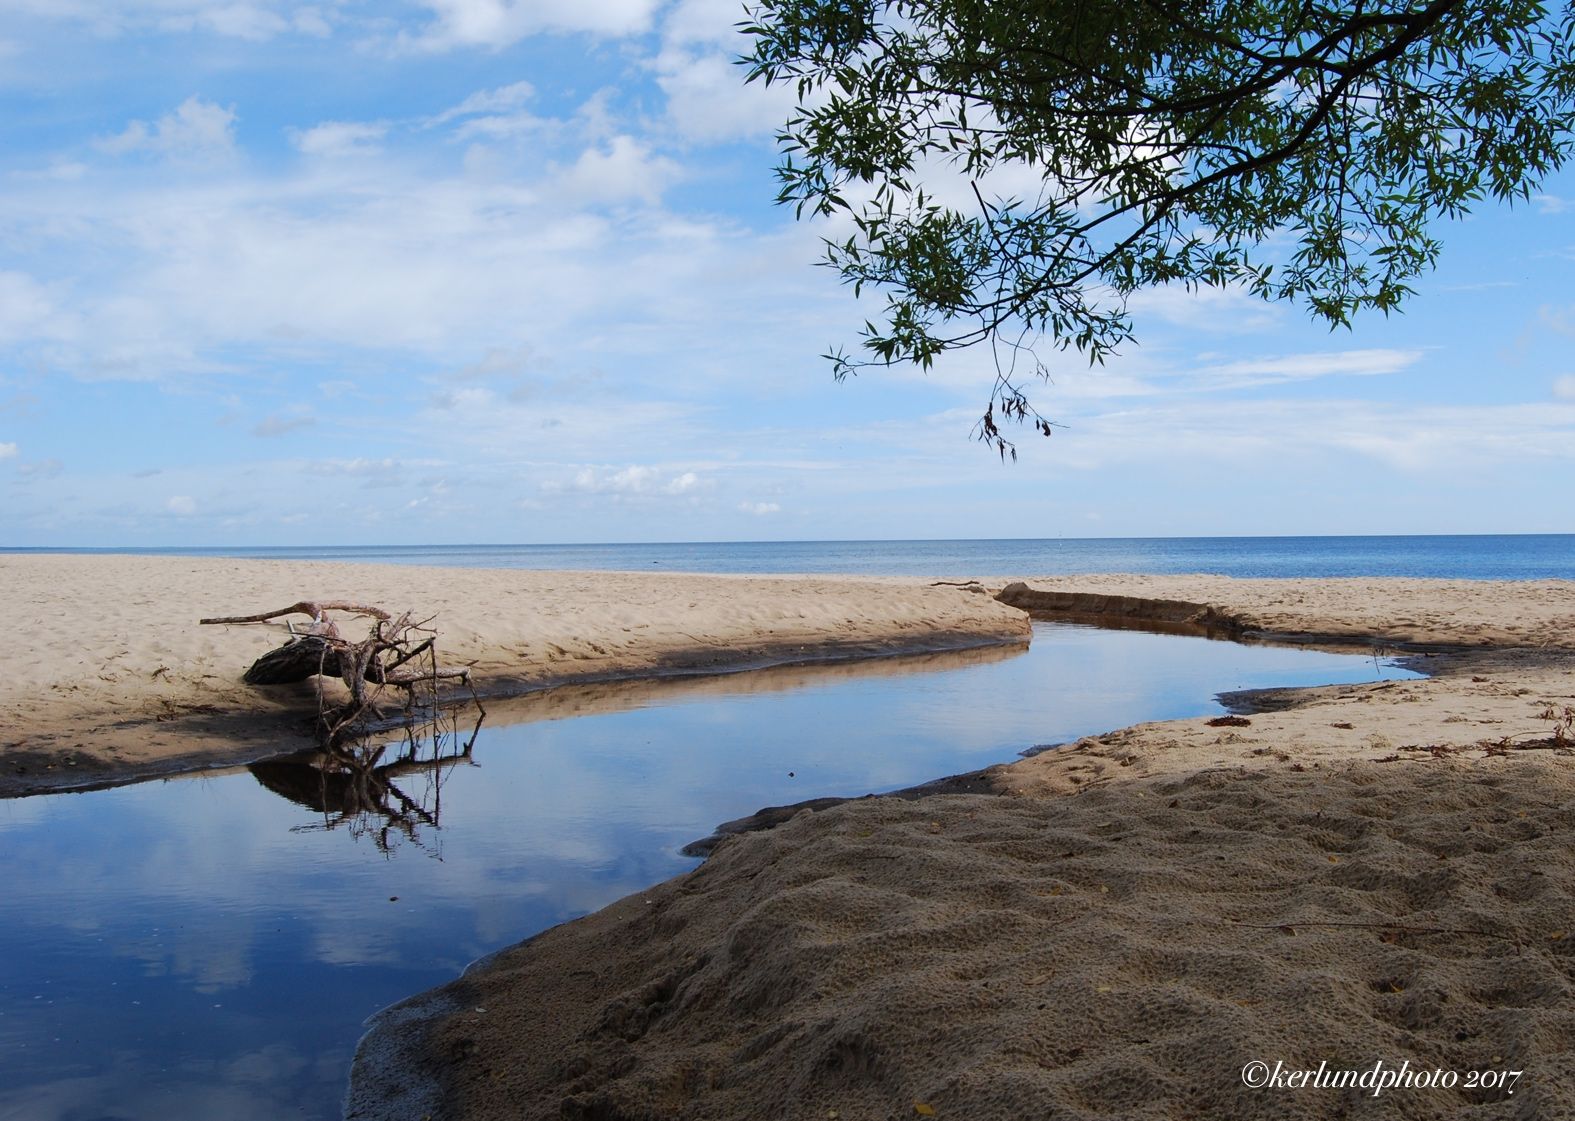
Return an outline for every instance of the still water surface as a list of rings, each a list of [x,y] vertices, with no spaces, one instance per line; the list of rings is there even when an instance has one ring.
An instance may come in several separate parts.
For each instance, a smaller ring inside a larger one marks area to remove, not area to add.
[[[0,1118],[39,1121],[336,1118],[362,1021],[382,1006],[452,978],[471,960],[694,866],[678,849],[727,818],[812,797],[888,790],[1009,759],[1022,750],[1146,720],[1220,712],[1213,694],[1234,688],[1359,681],[1413,675],[1367,658],[1166,636],[1039,624],[1029,651],[998,649],[842,666],[772,670],[713,679],[558,691],[492,711],[468,761],[395,777],[386,805],[409,799],[402,827],[376,815],[345,819],[310,808],[312,783],[277,767],[146,783],[114,790],[0,801],[0,899]]]

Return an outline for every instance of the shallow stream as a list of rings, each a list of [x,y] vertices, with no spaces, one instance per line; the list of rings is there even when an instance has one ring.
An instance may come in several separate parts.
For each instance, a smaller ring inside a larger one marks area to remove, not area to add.
[[[722,822],[770,805],[898,788],[1010,759],[1023,750],[1144,721],[1222,712],[1214,694],[1244,688],[1365,681],[1415,675],[1368,657],[1036,623],[1032,646],[747,673],[714,678],[563,690],[493,708],[468,758],[383,775],[372,799],[383,809],[348,815],[323,808],[344,800],[303,767],[258,766],[99,791],[0,801],[0,899],[0,1119],[36,1121],[336,1119],[351,1058],[365,1018],[385,1005],[452,978],[472,960],[696,865],[678,850]]]

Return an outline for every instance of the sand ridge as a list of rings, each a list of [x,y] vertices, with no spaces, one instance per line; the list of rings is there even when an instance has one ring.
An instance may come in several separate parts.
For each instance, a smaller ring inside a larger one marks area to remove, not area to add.
[[[1343,637],[1369,644],[1556,648],[1575,649],[1575,581],[1483,581],[1415,578],[1245,579],[1207,575],[1096,574],[1073,576],[1025,577],[1016,583],[1043,597],[1072,597],[1086,614],[1107,614],[1108,602],[1101,608],[1101,597],[1121,597],[1131,601],[1134,617],[1153,619],[1152,604],[1162,602],[1180,607],[1176,620],[1197,617],[1200,625],[1230,623],[1235,629],[1288,636]]]

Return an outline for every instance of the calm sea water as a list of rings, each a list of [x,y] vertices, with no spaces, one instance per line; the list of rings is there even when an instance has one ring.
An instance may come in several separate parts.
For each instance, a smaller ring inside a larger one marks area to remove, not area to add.
[[[484,567],[591,570],[641,570],[655,568],[681,571],[747,573],[825,573],[994,577],[1107,572],[1218,574],[1239,577],[1332,577],[1389,576],[1476,579],[1575,579],[1575,534],[1547,535],[1352,536],[678,543],[579,545],[490,545],[259,547],[128,550],[10,550],[236,556]]]
[[[0,800],[0,898],[0,1118],[5,1120],[320,1121],[338,1117],[350,1060],[365,1018],[383,1006],[455,977],[469,961],[694,866],[679,850],[723,820],[810,797],[887,790],[1009,759],[1021,750],[1139,721],[1220,712],[1212,694],[1225,689],[1410,676],[1367,658],[1176,637],[1038,624],[1031,649],[1000,648],[844,665],[789,668],[682,682],[630,683],[540,694],[494,711],[470,755],[435,767],[390,769],[369,785],[362,812],[344,813],[317,771],[275,764],[80,794]]]

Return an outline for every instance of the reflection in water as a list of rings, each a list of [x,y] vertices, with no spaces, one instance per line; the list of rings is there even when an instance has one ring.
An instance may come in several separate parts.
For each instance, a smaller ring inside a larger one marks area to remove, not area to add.
[[[264,788],[323,815],[320,822],[294,826],[293,831],[333,830],[343,826],[353,838],[370,837],[378,849],[389,854],[398,837],[423,848],[421,828],[438,829],[441,810],[441,793],[446,771],[472,762],[473,746],[486,714],[479,709],[467,737],[461,742],[456,713],[441,713],[421,727],[406,723],[399,743],[355,742],[279,757],[249,765],[248,770]],[[419,783],[400,783],[395,780],[418,778]]]
[[[1031,649],[969,651],[917,659],[565,690],[494,707],[484,732],[416,743],[396,734],[347,759],[300,758],[239,773],[0,802],[0,896],[0,1119],[337,1119],[349,1062],[364,1019],[387,1004],[453,978],[472,960],[694,866],[678,849],[728,819],[807,798],[889,790],[1011,759],[1022,749],[1152,719],[1219,713],[1210,697],[1220,689],[1372,680],[1371,659],[1132,633],[1038,626]]]
[[[657,705],[688,703],[728,697],[794,692],[813,688],[870,683],[887,678],[903,678],[992,665],[1021,657],[1032,648],[1025,642],[885,657],[869,660],[777,666],[716,674],[616,680],[562,686],[500,701],[489,701],[489,714],[495,727],[634,711]]]

